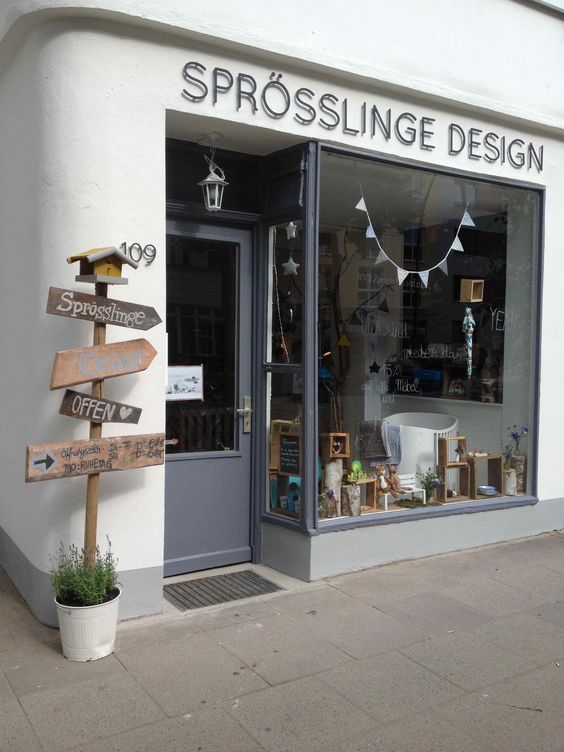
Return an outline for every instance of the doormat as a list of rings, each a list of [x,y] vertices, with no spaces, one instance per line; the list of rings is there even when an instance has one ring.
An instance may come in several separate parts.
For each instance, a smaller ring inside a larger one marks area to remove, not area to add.
[[[210,576],[163,586],[163,592],[164,598],[179,610],[184,611],[238,600],[260,595],[281,591],[285,589],[250,570],[245,570],[227,574]]]

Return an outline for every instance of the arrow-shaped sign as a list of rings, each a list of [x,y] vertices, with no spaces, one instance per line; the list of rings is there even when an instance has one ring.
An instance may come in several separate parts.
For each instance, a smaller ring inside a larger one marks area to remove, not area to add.
[[[88,294],[76,291],[50,287],[47,305],[47,313],[104,324],[110,324],[145,331],[162,322],[154,308],[138,304],[126,302]]]
[[[31,482],[139,468],[164,463],[164,434],[145,434],[86,440],[74,440],[27,446],[25,478],[26,482]],[[45,463],[45,469],[39,467]]]
[[[48,471],[51,466],[57,461],[46,452],[45,457],[41,459],[33,460],[33,465],[36,466],[43,464],[46,466],[44,472]]]
[[[100,345],[57,352],[55,356],[50,385],[51,390],[141,371],[146,370],[154,358],[157,352],[147,340],[142,338],[134,340],[106,345]]]

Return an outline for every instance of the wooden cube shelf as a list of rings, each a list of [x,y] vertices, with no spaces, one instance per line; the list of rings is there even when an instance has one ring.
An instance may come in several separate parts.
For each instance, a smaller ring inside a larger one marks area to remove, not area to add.
[[[445,468],[454,468],[467,466],[467,438],[464,436],[455,436],[451,437],[438,438],[438,465]],[[461,449],[462,453],[458,455],[461,459],[457,459],[455,449]]]
[[[345,459],[350,457],[350,439],[348,433],[343,433],[329,432],[331,433],[320,434],[320,451],[321,457],[324,462],[334,459]]]
[[[479,499],[492,498],[487,495],[480,495],[477,490],[478,486],[477,474],[479,463],[487,463],[487,484],[496,488],[498,492],[497,496],[504,495],[503,461],[501,454],[493,454],[489,453],[485,456],[479,457],[469,457],[468,461],[470,468],[470,488],[473,499]]]
[[[484,280],[476,279],[461,279],[460,302],[474,303],[483,301],[484,293]]]
[[[468,463],[459,463],[456,467],[459,474],[459,493],[455,496],[448,497],[447,488],[446,468],[439,466],[439,474],[443,480],[437,489],[435,496],[436,500],[442,502],[452,502],[468,500],[470,498],[470,469]],[[456,469],[451,466],[447,469]]]

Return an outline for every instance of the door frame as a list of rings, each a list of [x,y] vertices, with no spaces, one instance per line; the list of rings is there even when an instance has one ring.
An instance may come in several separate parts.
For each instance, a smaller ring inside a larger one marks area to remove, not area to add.
[[[261,308],[263,296],[262,269],[259,250],[261,246],[262,236],[261,215],[257,214],[222,210],[211,214],[201,205],[192,202],[166,201],[166,225],[170,221],[180,221],[220,227],[227,229],[250,231],[251,273],[251,292],[252,296],[251,315],[251,383],[251,391],[253,410],[253,427],[250,444],[250,502],[249,515],[250,519],[249,540],[251,551],[251,563],[260,563],[262,558],[261,516],[263,499],[261,457],[261,446],[263,434],[263,414],[261,382],[263,359],[263,328],[261,324]]]

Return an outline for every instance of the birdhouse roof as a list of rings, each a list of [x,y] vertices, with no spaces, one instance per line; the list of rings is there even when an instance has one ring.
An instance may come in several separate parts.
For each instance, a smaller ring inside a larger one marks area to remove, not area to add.
[[[132,267],[136,269],[138,267],[139,263],[132,260],[131,258],[116,247],[104,247],[100,248],[95,248],[67,257],[67,263],[73,263],[80,260],[86,259],[90,264],[108,257],[113,256],[120,262],[129,264]]]

